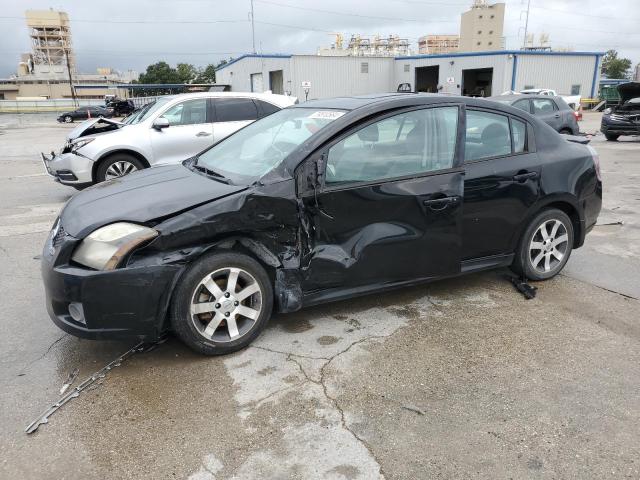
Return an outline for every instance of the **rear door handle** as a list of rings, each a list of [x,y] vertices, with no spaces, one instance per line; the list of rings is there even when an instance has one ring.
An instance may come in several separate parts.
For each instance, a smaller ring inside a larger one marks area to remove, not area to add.
[[[456,206],[460,201],[460,196],[452,196],[450,197],[446,197],[428,200],[423,200],[423,205],[428,207],[434,211],[440,211],[445,209],[450,206]]]
[[[514,181],[520,182],[524,182],[529,179],[535,179],[538,177],[538,173],[534,171],[535,172],[525,172],[517,174],[512,177]]]
[[[197,138],[198,137],[203,137],[210,136],[213,134],[203,131],[196,133]]]
[[[555,114],[554,117],[556,118],[560,118],[560,115],[559,114]]]

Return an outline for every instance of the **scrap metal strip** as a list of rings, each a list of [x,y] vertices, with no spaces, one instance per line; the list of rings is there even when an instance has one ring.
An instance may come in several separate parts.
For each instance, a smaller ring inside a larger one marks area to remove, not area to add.
[[[30,434],[36,431],[40,425],[48,423],[49,417],[67,403],[80,395],[80,393],[99,380],[105,378],[106,374],[112,369],[121,365],[127,359],[137,353],[148,351],[164,341],[164,339],[160,339],[158,342],[152,343],[141,342],[87,378],[75,387],[53,404],[25,428],[25,433]]]

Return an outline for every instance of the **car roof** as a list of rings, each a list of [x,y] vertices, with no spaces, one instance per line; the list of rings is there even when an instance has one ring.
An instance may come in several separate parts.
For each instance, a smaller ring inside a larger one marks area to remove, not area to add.
[[[515,101],[523,99],[527,100],[532,99],[547,99],[545,100],[553,99],[557,99],[561,97],[555,97],[546,95],[528,94],[512,94],[510,95],[499,95],[495,96],[487,97],[487,99],[497,101]]]
[[[472,97],[443,94],[425,93],[383,93],[367,95],[312,100],[294,105],[288,108],[342,109],[343,110],[355,110],[360,108],[373,106],[382,107],[386,107],[405,106],[409,104],[413,104],[417,105],[453,102],[460,103],[464,103],[468,105],[481,107],[486,100],[485,98],[476,98]]]
[[[268,93],[242,92],[193,92],[173,95],[163,96],[163,98],[167,98],[171,101],[178,99],[180,100],[194,98],[223,98],[227,97],[232,98],[251,98],[263,100],[273,103],[280,106],[286,106],[296,101],[296,97],[291,96]]]

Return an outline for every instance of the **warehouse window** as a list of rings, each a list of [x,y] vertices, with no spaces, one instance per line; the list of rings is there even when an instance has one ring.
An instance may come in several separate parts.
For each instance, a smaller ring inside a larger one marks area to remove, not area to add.
[[[483,33],[482,32],[481,30],[478,30],[478,33],[479,35]]]
[[[571,95],[580,95],[581,85],[572,85],[571,88]]]
[[[490,30],[489,33],[490,35],[493,34],[493,30]]]
[[[492,45],[492,43],[494,42],[490,41],[489,40],[488,45]]]
[[[479,40],[477,43],[478,46],[482,44],[481,43]]]
[[[361,65],[361,73],[368,73],[369,69],[368,68],[368,62],[362,62]]]
[[[404,72],[410,72],[410,64],[405,64],[404,67]]]
[[[479,15],[478,18],[481,19],[484,17],[481,15]]]
[[[525,85],[524,88],[524,90],[534,89],[536,87],[533,85]]]
[[[491,15],[490,17],[492,20],[495,16],[496,15]]]

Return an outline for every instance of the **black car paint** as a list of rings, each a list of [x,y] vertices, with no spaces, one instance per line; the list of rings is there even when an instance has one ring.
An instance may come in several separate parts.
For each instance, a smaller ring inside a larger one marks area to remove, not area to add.
[[[109,118],[113,116],[113,110],[105,107],[99,106],[96,107],[90,106],[88,107],[81,107],[73,111],[65,112],[61,114],[57,117],[57,122],[64,122],[66,117],[70,117],[74,120],[85,120],[89,118],[94,118],[98,116]],[[89,115],[89,111],[91,111],[91,116]]]
[[[347,113],[311,137],[257,183],[247,187],[230,186],[188,168],[189,164],[149,169],[90,188],[73,198],[59,216],[64,233],[47,241],[42,261],[48,308],[55,323],[68,332],[93,339],[135,335],[141,338],[154,338],[164,330],[172,290],[187,265],[212,249],[238,249],[261,261],[273,280],[277,311],[290,312],[309,305],[455,275],[469,271],[509,264],[520,236],[528,221],[547,204],[569,212],[575,227],[575,247],[580,247],[589,228],[594,225],[601,206],[601,187],[591,155],[585,147],[567,142],[547,125],[520,110],[482,100],[432,95],[389,95],[314,101],[290,108],[346,109]],[[329,146],[344,135],[386,112],[439,105],[458,105],[460,113],[457,148],[453,169],[345,188],[318,187],[308,177]],[[464,164],[464,109],[490,109],[528,122],[532,152]],[[95,271],[73,264],[70,254],[84,236],[99,227],[122,219],[154,227],[160,235],[147,245],[133,252],[121,267],[112,271]],[[88,328],[73,321],[65,310],[72,301],[84,302]],[[536,178],[514,176],[533,169]]]
[[[617,89],[620,95],[620,100],[618,104],[612,108],[610,112],[603,114],[601,121],[601,131],[606,135],[616,136],[623,135],[640,135],[640,103],[636,103],[633,107],[628,101],[640,98],[640,82],[629,82],[619,85]]]

